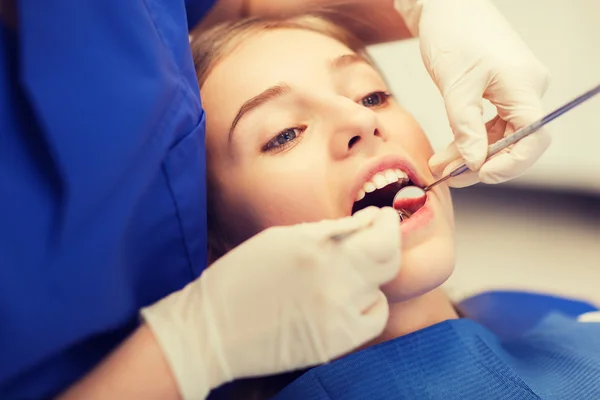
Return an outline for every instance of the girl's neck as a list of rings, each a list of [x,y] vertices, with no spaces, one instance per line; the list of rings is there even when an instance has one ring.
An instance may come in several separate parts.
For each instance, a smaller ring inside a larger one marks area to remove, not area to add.
[[[366,347],[399,337],[433,325],[443,321],[458,318],[456,311],[449,299],[443,291],[439,288],[420,296],[403,302],[391,303],[388,323],[381,335],[368,344]]]

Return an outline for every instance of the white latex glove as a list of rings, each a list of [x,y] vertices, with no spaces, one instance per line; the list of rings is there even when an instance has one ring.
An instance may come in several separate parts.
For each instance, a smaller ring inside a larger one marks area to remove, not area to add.
[[[600,311],[592,311],[594,312],[589,312],[581,315],[577,318],[579,322],[588,323],[600,323]]]
[[[395,0],[395,7],[400,12],[412,34],[419,37],[422,57],[426,68],[443,96],[449,120],[455,139],[449,148],[435,155],[430,161],[430,166],[435,175],[439,176],[464,161],[472,171],[447,181],[453,187],[467,186],[480,181],[487,183],[500,183],[521,175],[538,159],[550,144],[550,135],[542,130],[520,141],[483,164],[487,154],[488,138],[482,117],[483,110],[482,98],[488,99],[497,109],[498,115],[503,121],[495,128],[502,131],[497,140],[544,116],[541,99],[549,83],[549,72],[535,57],[489,0]],[[461,160],[455,163],[448,164],[462,156]]]
[[[389,311],[387,300],[378,287],[394,278],[399,273],[401,236],[398,214],[391,208],[380,209],[372,207],[347,218],[268,229],[239,246],[214,263],[193,283],[142,311],[142,315],[155,335],[170,365],[183,397],[187,399],[202,399],[213,389],[233,379],[290,371],[329,361],[354,349],[380,334],[386,325]],[[351,232],[345,239],[335,240],[330,237]]]

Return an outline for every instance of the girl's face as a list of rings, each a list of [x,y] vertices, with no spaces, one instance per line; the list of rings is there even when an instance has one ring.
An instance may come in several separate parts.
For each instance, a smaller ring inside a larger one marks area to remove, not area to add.
[[[269,227],[350,216],[357,208],[373,203],[391,205],[395,191],[388,184],[406,175],[422,187],[433,181],[427,162],[432,154],[430,144],[417,123],[390,95],[382,77],[366,60],[343,44],[325,35],[302,29],[274,29],[251,35],[214,67],[200,90],[207,117],[207,138],[208,168],[215,193],[210,194],[216,202],[220,230],[236,245]],[[403,301],[429,291],[443,283],[451,273],[454,265],[453,220],[451,201],[447,187],[440,185],[429,192],[427,203],[416,215],[402,224],[402,264],[398,277],[383,288],[390,301]],[[365,193],[372,191],[361,202],[356,203]]]

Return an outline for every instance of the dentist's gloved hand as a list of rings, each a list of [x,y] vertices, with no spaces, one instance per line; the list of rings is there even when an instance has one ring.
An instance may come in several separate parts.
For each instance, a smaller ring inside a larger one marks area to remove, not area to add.
[[[195,282],[142,311],[142,315],[156,337],[170,365],[184,399],[202,399],[211,389],[234,379],[289,371],[325,362],[349,352],[382,332],[388,319],[388,302],[379,287],[399,274],[401,240],[399,218],[392,208],[379,209],[372,207],[357,213],[352,217],[269,229],[248,240],[211,265]],[[350,234],[342,239],[331,239],[336,235]]]
[[[395,7],[402,15],[408,27],[415,36],[419,36],[422,57],[426,68],[442,94],[455,140],[446,150],[435,155],[430,161],[430,166],[435,175],[447,172],[463,161],[475,172],[469,172],[448,181],[451,186],[458,187],[467,186],[480,181],[487,183],[500,183],[521,175],[538,159],[550,144],[550,134],[541,130],[517,143],[510,149],[505,150],[483,164],[487,154],[487,145],[527,125],[543,116],[541,99],[549,83],[549,72],[535,57],[489,0],[395,0]],[[494,119],[495,132],[487,132],[482,117],[482,98],[488,99],[496,107],[500,121]],[[452,160],[463,159],[448,165]]]

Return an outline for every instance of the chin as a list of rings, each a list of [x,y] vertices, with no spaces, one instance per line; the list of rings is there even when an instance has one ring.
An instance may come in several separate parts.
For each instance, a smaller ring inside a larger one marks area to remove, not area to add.
[[[454,269],[455,253],[453,241],[445,235],[440,234],[431,237],[427,240],[412,248],[403,250],[400,272],[392,281],[382,286],[382,290],[390,303],[401,302],[409,300],[422,295],[439,287],[450,277]]]

